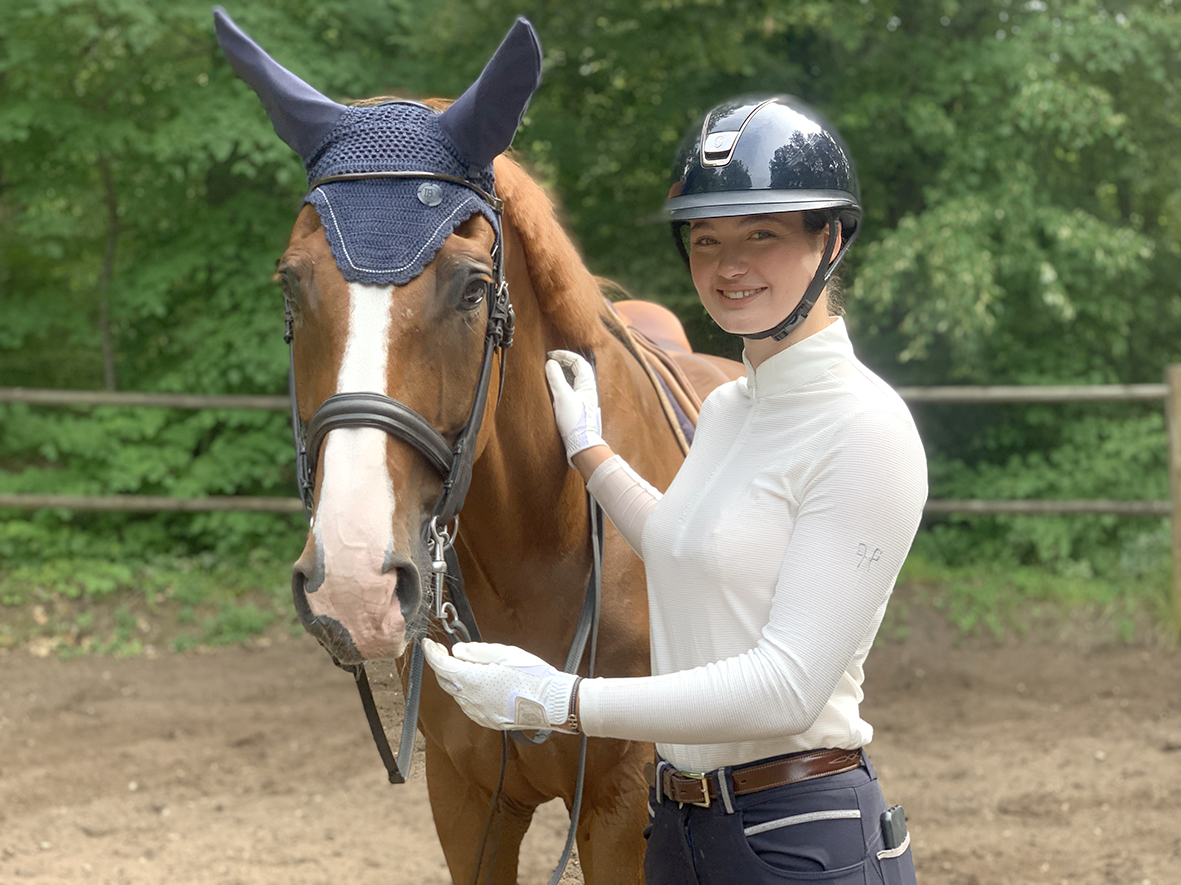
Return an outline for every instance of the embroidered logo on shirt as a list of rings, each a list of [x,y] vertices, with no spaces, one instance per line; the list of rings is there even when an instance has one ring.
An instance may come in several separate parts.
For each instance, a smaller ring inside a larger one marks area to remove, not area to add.
[[[859,544],[857,553],[859,558],[858,563],[856,568],[859,570],[863,569],[869,572],[873,563],[880,559],[882,552],[881,548],[876,548],[870,553],[866,544]]]

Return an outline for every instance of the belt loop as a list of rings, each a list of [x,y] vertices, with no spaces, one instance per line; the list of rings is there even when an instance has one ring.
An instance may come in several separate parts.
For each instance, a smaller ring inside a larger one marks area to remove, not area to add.
[[[716,770],[717,791],[727,814],[733,814],[735,810],[735,797],[733,791],[733,780],[731,774],[732,770],[731,767],[723,767]]]
[[[657,756],[656,771],[656,797],[659,804],[663,806],[665,799],[665,788],[663,775],[665,770],[672,767],[670,763]]]
[[[877,780],[877,775],[864,748],[860,748],[859,750],[865,768],[871,780]]]

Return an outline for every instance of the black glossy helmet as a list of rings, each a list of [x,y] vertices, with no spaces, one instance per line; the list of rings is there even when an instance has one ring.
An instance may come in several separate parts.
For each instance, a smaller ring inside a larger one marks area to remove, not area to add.
[[[792,95],[737,97],[713,108],[683,142],[673,170],[673,183],[663,210],[672,223],[674,239],[687,264],[688,256],[682,235],[689,220],[754,214],[821,210],[828,216],[830,232],[820,266],[799,304],[785,320],[765,332],[745,334],[741,337],[782,339],[806,317],[859,231],[862,214],[857,178],[849,153],[837,131],[815,110]],[[837,223],[842,231],[842,248],[833,256]]]

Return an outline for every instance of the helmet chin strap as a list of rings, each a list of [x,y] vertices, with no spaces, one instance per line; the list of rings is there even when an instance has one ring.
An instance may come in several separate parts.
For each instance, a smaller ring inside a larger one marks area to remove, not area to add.
[[[828,234],[825,249],[814,276],[799,303],[787,317],[775,326],[762,332],[752,333],[740,333],[739,338],[755,340],[771,337],[775,341],[780,341],[793,331],[807,317],[859,231],[855,228],[851,235],[846,238],[834,259],[832,255],[836,239],[836,233],[840,228],[838,211],[829,211]]]

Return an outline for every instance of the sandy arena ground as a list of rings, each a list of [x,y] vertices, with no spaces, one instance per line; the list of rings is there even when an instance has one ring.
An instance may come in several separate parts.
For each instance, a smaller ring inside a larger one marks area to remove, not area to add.
[[[349,676],[335,669],[311,639],[277,633],[258,647],[122,660],[93,656],[66,662],[17,648],[0,655],[0,883],[310,883],[442,885],[448,881],[420,774],[407,786],[388,786]],[[890,801],[906,805],[922,885],[1178,885],[1181,881],[1181,652],[1162,643],[1136,646],[1041,638],[999,644],[988,639],[959,642],[932,616],[903,642],[882,644],[868,660],[866,716],[878,729],[870,750]],[[565,835],[565,812],[553,802],[542,808],[527,839],[520,882],[545,883]]]

